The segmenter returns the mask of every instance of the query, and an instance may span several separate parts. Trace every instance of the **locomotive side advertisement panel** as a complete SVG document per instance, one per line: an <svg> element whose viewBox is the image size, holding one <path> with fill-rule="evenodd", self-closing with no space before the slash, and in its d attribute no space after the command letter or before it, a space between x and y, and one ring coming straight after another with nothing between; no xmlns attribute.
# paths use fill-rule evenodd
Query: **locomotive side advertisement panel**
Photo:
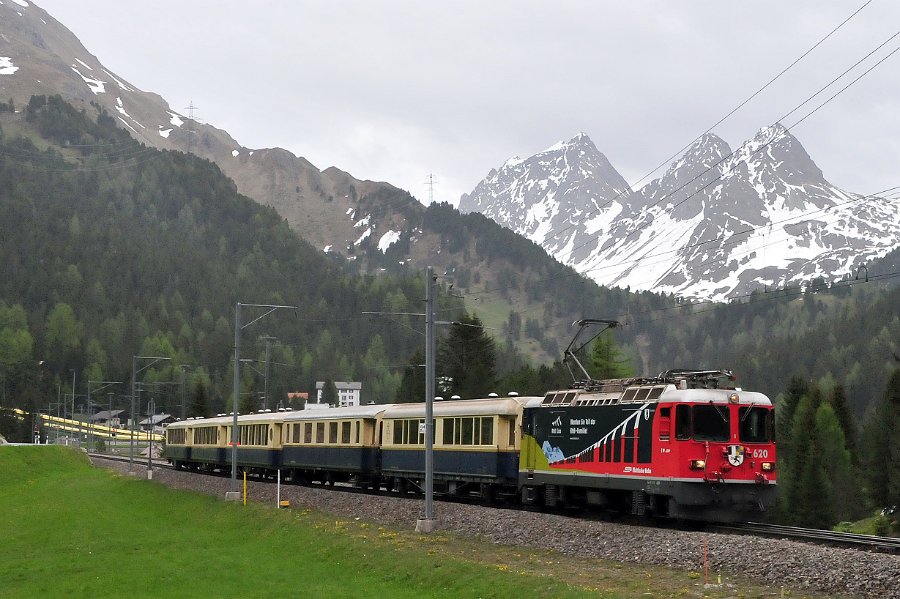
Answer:
<svg viewBox="0 0 900 599"><path fill-rule="evenodd" d="M525 455L524 468L546 468L552 471L581 471L587 473L637 475L652 475L652 431L656 410L655 403L642 404L616 405L589 407L562 407L555 409L551 407L528 410L526 414L525 432L532 437L540 456Z"/></svg>

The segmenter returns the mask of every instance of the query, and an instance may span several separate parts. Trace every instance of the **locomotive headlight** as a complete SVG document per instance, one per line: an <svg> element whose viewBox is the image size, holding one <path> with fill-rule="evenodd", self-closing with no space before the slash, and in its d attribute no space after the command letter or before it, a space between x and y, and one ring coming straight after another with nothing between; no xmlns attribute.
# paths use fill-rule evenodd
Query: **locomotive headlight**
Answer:
<svg viewBox="0 0 900 599"><path fill-rule="evenodd" d="M761 465L761 470L767 472L771 472L775 470L775 463L773 462L762 462Z"/></svg>
<svg viewBox="0 0 900 599"><path fill-rule="evenodd" d="M693 470L701 470L705 469L706 465L706 461L701 459L699 460L690 460L690 468Z"/></svg>
<svg viewBox="0 0 900 599"><path fill-rule="evenodd" d="M733 393L728 396L729 403L735 404L739 403L739 396L737 393Z"/></svg>

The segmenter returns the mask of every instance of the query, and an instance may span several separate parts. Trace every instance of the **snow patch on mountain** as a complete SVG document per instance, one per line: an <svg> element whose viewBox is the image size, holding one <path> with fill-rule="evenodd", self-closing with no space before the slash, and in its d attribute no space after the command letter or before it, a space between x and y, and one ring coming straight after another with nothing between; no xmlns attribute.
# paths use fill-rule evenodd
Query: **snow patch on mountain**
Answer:
<svg viewBox="0 0 900 599"><path fill-rule="evenodd" d="M353 245L356 246L360 245L361 243L371 235L373 231L371 227L367 227L365 231L357 238Z"/></svg>
<svg viewBox="0 0 900 599"><path fill-rule="evenodd" d="M400 232L389 230L379 239L377 246L380 251L384 253L388 250L390 246L397 242L400 238Z"/></svg>
<svg viewBox="0 0 900 599"><path fill-rule="evenodd" d="M136 124L142 128L147 128L135 119L124 109L124 105L121 97L117 97L116 102L115 109L122 115L127 118L132 122ZM130 124L120 117L119 117L126 126L133 129Z"/></svg>
<svg viewBox="0 0 900 599"><path fill-rule="evenodd" d="M20 68L13 64L11 57L4 57L0 56L0 75L11 75L15 73Z"/></svg>
<svg viewBox="0 0 900 599"><path fill-rule="evenodd" d="M106 92L105 87L106 82L88 77L81 73L78 68L72 66L72 70L81 77L95 95Z"/></svg>
<svg viewBox="0 0 900 599"><path fill-rule="evenodd" d="M103 67L103 72L113 80L119 87L123 91L130 92L135 91L120 80L113 74L104 68Z"/></svg>

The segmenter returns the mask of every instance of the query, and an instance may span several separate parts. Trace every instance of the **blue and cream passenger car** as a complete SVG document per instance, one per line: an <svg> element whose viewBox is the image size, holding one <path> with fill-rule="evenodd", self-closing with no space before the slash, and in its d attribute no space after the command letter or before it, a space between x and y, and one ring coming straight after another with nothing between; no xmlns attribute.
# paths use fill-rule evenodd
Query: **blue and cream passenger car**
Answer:
<svg viewBox="0 0 900 599"><path fill-rule="evenodd" d="M231 464L231 444L233 424L233 416L220 416L212 418L183 420L169 425L166 432L166 456L176 468L185 468L212 471ZM250 472L263 472L280 468L283 413L258 413L239 416L237 458L239 466Z"/></svg>
<svg viewBox="0 0 900 599"><path fill-rule="evenodd" d="M380 466L379 447L381 428L381 418L386 406L382 405L363 406L292 412L284 415L282 446L282 469L289 471L288 475L291 480L330 483L353 480L359 484L369 486L377 484Z"/></svg>
<svg viewBox="0 0 900 599"><path fill-rule="evenodd" d="M475 494L487 495L500 494L515 494L518 475L519 434L521 429L523 409L530 398L519 397L470 400L438 401L433 404L434 428L434 477L435 491L450 495ZM386 407L383 414L382 455L381 476L393 480L393 487L398 490L419 487L424 476L425 404L396 404Z"/></svg>

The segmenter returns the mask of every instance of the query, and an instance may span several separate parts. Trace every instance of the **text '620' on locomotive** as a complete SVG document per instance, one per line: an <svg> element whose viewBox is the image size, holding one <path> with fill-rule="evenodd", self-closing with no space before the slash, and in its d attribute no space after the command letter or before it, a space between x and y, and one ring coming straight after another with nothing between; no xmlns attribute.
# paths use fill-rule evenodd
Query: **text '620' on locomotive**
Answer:
<svg viewBox="0 0 900 599"><path fill-rule="evenodd" d="M547 392L539 405L529 404L524 411L520 458L520 485L523 503L549 506L584 503L610 507L633 513L710 521L731 521L760 518L776 499L776 455L773 405L766 395L733 387L732 373L722 370L670 370L653 377L596 381L588 378L575 384L573 389ZM577 335L566 351L567 363L573 362L587 375L575 356ZM580 321L582 329L597 322L615 326L614 321Z"/></svg>

